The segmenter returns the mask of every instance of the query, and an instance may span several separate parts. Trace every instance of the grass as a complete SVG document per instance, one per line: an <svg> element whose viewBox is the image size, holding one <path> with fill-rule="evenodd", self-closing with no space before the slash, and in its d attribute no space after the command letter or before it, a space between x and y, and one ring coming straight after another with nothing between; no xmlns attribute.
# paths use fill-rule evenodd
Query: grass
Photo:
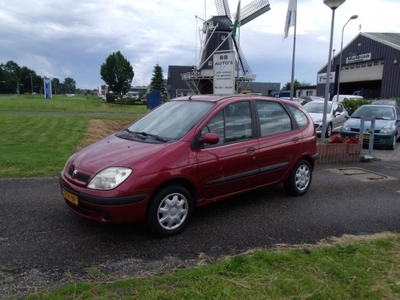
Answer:
<svg viewBox="0 0 400 300"><path fill-rule="evenodd" d="M40 95L33 96L29 95L0 95L0 111L10 111L51 112L96 112L119 113L135 113L142 114L147 111L146 105L128 105L107 103L94 96L77 95L73 97L68 97L64 95L57 95L50 99L46 99Z"/></svg>
<svg viewBox="0 0 400 300"><path fill-rule="evenodd" d="M101 269L89 268L85 271L99 282L74 282L72 274L66 277L72 284L52 290L41 291L29 295L27 299L396 299L400 298L400 236L391 234L361 241L348 241L332 246L309 247L305 245L292 249L265 251L260 250L247 255L240 255L206 265L202 265L182 270L173 270L167 274L133 278L122 280L102 273ZM73 98L58 96L50 100L29 96L10 96L0 95L0 154L0 178L11 177L57 176L70 155L78 149L86 145L122 128L145 110L143 106L130 106L107 104L93 97L80 96ZM101 112L112 114L99 116L77 114L81 112ZM51 112L68 112L68 114L43 114L44 111ZM122 112L130 112L133 116L121 115Z"/></svg>
<svg viewBox="0 0 400 300"><path fill-rule="evenodd" d="M88 144L123 128L146 111L146 107L142 105L115 105L106 103L94 97L88 99L84 96L69 98L65 96L60 96L55 99L48 100L42 98L22 95L18 96L8 96L0 95L0 127L2 131L0 138L0 178L37 177L48 177L57 176L70 156L77 150ZM109 113L102 115L84 115L73 113L94 112ZM122 107L125 113L129 111L132 115L121 114ZM54 113L59 111L68 112L68 114ZM46 114L40 113L47 110ZM20 111L23 107L25 111Z"/></svg>
<svg viewBox="0 0 400 300"><path fill-rule="evenodd" d="M291 250L257 251L248 255L239 255L211 264L176 271L169 274L113 281L109 279L103 282L89 283L76 283L50 291L32 294L27 299L319 299L398 299L400 295L400 236L390 234L365 240L342 242L333 246L301 246Z"/></svg>

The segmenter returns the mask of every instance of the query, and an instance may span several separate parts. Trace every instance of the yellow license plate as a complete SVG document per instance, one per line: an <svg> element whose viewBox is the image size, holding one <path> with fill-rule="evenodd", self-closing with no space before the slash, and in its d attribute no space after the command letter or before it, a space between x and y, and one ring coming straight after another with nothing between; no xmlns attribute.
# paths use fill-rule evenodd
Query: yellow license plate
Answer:
<svg viewBox="0 0 400 300"><path fill-rule="evenodd" d="M69 192L64 189L63 190L63 195L65 199L72 203L76 205L78 205L78 197L75 195Z"/></svg>
<svg viewBox="0 0 400 300"><path fill-rule="evenodd" d="M363 140L369 140L370 136L368 135L363 135ZM358 138L359 138L359 135L355 136Z"/></svg>

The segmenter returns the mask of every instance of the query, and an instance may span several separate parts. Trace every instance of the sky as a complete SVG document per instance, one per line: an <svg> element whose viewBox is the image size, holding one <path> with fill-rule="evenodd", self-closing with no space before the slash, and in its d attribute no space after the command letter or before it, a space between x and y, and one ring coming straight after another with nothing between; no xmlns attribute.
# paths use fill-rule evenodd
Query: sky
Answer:
<svg viewBox="0 0 400 300"><path fill-rule="evenodd" d="M35 1L23 0L0 0L0 64L11 60L34 71L42 77L58 78L61 82L67 77L72 77L76 82L76 87L84 89L94 89L103 83L100 74L100 68L110 54L119 51L130 63L133 68L135 75L132 81L133 86L147 86L150 82L156 63L162 67L164 78L168 76L168 65L197 65L201 44L201 35L202 19L207 19L216 14L215 0L115 0L111 1L99 0L39 0ZM290 28L288 39L283 38L284 27L289 0L269 0L271 10L239 28L240 45L253 74L257 75L255 82L277 82L283 85L291 80L294 33L294 27ZM315 85L318 71L328 62L332 10L321 0L297 0L297 16L294 78L299 81ZM344 27L343 38L344 47L362 32L385 32L400 33L400 0L347 0L335 10L333 48L336 56L340 51L343 27L352 15L358 15L357 19L352 20ZM236 11L238 0L227 0L232 14ZM242 8L253 0L241 0Z"/></svg>

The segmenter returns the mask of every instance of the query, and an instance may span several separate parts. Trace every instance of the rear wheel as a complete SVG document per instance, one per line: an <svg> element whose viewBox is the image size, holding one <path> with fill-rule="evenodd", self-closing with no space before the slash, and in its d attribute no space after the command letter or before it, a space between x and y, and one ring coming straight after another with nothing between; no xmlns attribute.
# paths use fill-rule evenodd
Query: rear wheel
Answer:
<svg viewBox="0 0 400 300"><path fill-rule="evenodd" d="M177 234L183 230L187 224L193 212L193 200L191 194L184 187L177 185L172 185L164 188L159 192L155 196L152 200L149 207L146 222L150 231L157 235L165 237Z"/></svg>
<svg viewBox="0 0 400 300"><path fill-rule="evenodd" d="M310 164L307 160L301 159L303 160L298 161L292 170L290 176L286 182L284 182L284 187L286 192L291 195L296 196L300 196L306 193L310 186L312 179L312 169Z"/></svg>

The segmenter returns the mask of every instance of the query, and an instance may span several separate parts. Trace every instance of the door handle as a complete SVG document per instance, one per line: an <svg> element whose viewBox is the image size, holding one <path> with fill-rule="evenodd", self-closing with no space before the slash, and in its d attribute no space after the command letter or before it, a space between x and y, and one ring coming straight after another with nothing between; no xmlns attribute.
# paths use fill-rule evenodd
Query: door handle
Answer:
<svg viewBox="0 0 400 300"><path fill-rule="evenodd" d="M294 137L292 140L292 142L296 143L300 140L299 139L298 137Z"/></svg>
<svg viewBox="0 0 400 300"><path fill-rule="evenodd" d="M246 152L249 154L250 154L254 153L256 149L253 147L249 147L251 148L248 148Z"/></svg>

